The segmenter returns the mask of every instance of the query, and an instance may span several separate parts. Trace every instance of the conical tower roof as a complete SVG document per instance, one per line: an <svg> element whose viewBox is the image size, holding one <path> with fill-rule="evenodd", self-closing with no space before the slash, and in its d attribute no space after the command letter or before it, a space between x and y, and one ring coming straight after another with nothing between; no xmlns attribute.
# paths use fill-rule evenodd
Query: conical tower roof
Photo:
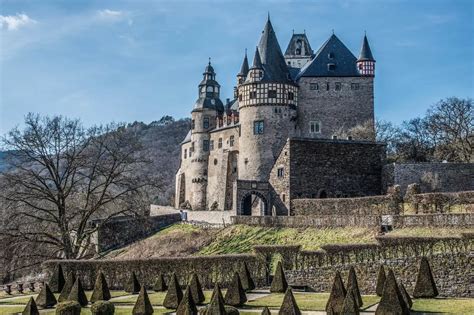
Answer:
<svg viewBox="0 0 474 315"><path fill-rule="evenodd" d="M362 46L358 60L359 61L375 61L374 57L373 56L369 45L368 40L366 35L364 35Z"/></svg>
<svg viewBox="0 0 474 315"><path fill-rule="evenodd" d="M291 80L289 75L289 71L287 66L283 55L270 19L268 18L260 39L258 46L258 49L260 53L261 62L263 63L265 72L263 80L266 81L277 82L281 82L285 83Z"/></svg>
<svg viewBox="0 0 474 315"><path fill-rule="evenodd" d="M253 62L252 69L261 69L263 68L258 46L257 45L256 50L254 56Z"/></svg>
<svg viewBox="0 0 474 315"><path fill-rule="evenodd" d="M249 68L248 60L247 56L247 52L245 52L245 54L243 62L239 73L237 74L240 76L246 76L248 74Z"/></svg>

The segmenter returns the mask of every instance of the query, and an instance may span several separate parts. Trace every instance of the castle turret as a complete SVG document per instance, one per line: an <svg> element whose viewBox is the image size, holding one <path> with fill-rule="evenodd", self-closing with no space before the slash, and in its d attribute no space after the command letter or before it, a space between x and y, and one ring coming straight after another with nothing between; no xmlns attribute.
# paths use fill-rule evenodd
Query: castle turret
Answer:
<svg viewBox="0 0 474 315"><path fill-rule="evenodd" d="M237 78L238 84L242 84L245 80L247 76L249 70L249 66L247 56L247 52L245 52L244 60L243 61L240 71L237 75Z"/></svg>
<svg viewBox="0 0 474 315"><path fill-rule="evenodd" d="M285 60L288 66L295 68L301 68L309 61L310 61L313 56L313 50L312 50L308 39L305 32L302 34L297 34L293 33L292 38L291 38L285 53Z"/></svg>
<svg viewBox="0 0 474 315"><path fill-rule="evenodd" d="M359 57L357 61L357 67L359 71L359 73L363 76L371 76L371 77L375 76L375 60L373 57L366 35L364 35L363 41Z"/></svg>
<svg viewBox="0 0 474 315"><path fill-rule="evenodd" d="M187 196L193 210L206 210L206 194L208 170L208 161L210 146L210 138L209 131L216 127L216 117L222 116L224 109L223 104L219 97L220 93L220 85L215 79L216 75L210 61L203 74L203 79L199 85L199 97L194 106L192 113L191 140L191 144L189 152L189 156L191 163L187 176L191 176L191 184L189 197Z"/></svg>
<svg viewBox="0 0 474 315"><path fill-rule="evenodd" d="M294 130L294 118L296 114L297 87L291 77L269 18L255 52L252 68L249 69L245 82L238 86L239 104L241 131L239 154L239 179L264 181L268 180L269 173L286 140Z"/></svg>

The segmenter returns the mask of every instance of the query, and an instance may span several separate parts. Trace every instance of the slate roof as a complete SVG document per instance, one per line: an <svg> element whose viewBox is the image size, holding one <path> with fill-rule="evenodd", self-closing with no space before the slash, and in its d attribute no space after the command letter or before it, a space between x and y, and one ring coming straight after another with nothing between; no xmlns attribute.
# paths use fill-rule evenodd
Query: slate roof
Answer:
<svg viewBox="0 0 474 315"><path fill-rule="evenodd" d="M285 54L285 56L292 56L296 55L297 46L298 44L298 40L301 40L302 46L304 46L304 54L299 54L299 56L308 56L306 57L312 56L313 52L310 45L309 41L305 33L301 34L293 34L287 47Z"/></svg>
<svg viewBox="0 0 474 315"><path fill-rule="evenodd" d="M252 69L261 69L263 68L261 58L258 47L257 47L255 52L253 62Z"/></svg>
<svg viewBox="0 0 474 315"><path fill-rule="evenodd" d="M199 97L194 106L193 111L196 110L205 108L212 109L213 109L221 113L224 112L224 106L222 102L219 98L207 97Z"/></svg>
<svg viewBox="0 0 474 315"><path fill-rule="evenodd" d="M351 77L360 76L356 65L357 59L345 45L340 40L336 35L332 34L330 38L326 41L316 53L314 58L303 67L297 77L297 79L304 77L343 77L347 76ZM329 70L328 64L334 64L335 66L334 70ZM331 53L332 58L329 57Z"/></svg>
<svg viewBox="0 0 474 315"><path fill-rule="evenodd" d="M245 56L239 73L237 74L240 76L245 76L247 75L249 70L249 66L248 62L247 53L245 53Z"/></svg>
<svg viewBox="0 0 474 315"><path fill-rule="evenodd" d="M189 130L185 138L181 143L182 144L186 143L191 141L191 130Z"/></svg>
<svg viewBox="0 0 474 315"><path fill-rule="evenodd" d="M288 83L292 81L290 78L289 72L283 55L270 19L268 19L261 36L258 46L258 50L260 54L261 62L263 63L264 73L263 81L271 82Z"/></svg>
<svg viewBox="0 0 474 315"><path fill-rule="evenodd" d="M358 60L361 61L375 61L375 60L372 54L366 35L364 35L363 43L362 46Z"/></svg>

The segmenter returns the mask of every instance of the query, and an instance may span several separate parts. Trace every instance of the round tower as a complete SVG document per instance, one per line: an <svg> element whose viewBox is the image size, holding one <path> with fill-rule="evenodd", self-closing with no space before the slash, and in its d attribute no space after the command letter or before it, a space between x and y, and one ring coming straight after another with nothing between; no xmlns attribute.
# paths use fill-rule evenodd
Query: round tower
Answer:
<svg viewBox="0 0 474 315"><path fill-rule="evenodd" d="M248 180L267 181L274 163L289 136L293 135L295 128L295 120L298 88L291 78L270 20L268 20L264 30L259 44L256 50L252 66L249 70L244 82L238 85L238 96L241 131L239 146L239 160L238 165L240 180Z"/></svg>
<svg viewBox="0 0 474 315"><path fill-rule="evenodd" d="M366 35L364 35L363 41L359 57L357 61L357 68L362 76L373 77L375 76L375 60L373 57Z"/></svg>
<svg viewBox="0 0 474 315"><path fill-rule="evenodd" d="M220 86L215 79L216 75L210 61L203 74L203 79L199 85L199 97L194 106L192 112L191 141L191 146L189 155L191 160L191 166L189 169L189 175L191 179L190 196L189 201L193 210L206 210L207 177L208 175L208 160L210 145L210 138L209 131L216 127L216 117L222 116L224 109L223 104L219 97L220 93Z"/></svg>

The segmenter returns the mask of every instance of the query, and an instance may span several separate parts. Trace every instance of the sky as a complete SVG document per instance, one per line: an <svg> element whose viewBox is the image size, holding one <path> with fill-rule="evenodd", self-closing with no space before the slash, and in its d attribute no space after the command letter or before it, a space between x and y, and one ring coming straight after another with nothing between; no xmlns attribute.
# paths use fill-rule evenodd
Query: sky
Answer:
<svg viewBox="0 0 474 315"><path fill-rule="evenodd" d="M169 114L177 118L188 117L197 96L197 86L202 78L202 73L210 56L222 89L221 100L231 97L245 49L249 49L250 60L269 13L283 52L293 32L305 32L315 52L333 31L357 57L365 30L376 62L375 95L375 112L377 118L398 123L424 114L429 106L444 98L455 96L465 98L474 96L474 0L419 0L415 1L375 0L341 1L162 1L140 0L131 1L41 0L0 0L0 135L21 124L28 111L48 115L61 115L81 119L86 126L111 122L155 121Z"/></svg>

